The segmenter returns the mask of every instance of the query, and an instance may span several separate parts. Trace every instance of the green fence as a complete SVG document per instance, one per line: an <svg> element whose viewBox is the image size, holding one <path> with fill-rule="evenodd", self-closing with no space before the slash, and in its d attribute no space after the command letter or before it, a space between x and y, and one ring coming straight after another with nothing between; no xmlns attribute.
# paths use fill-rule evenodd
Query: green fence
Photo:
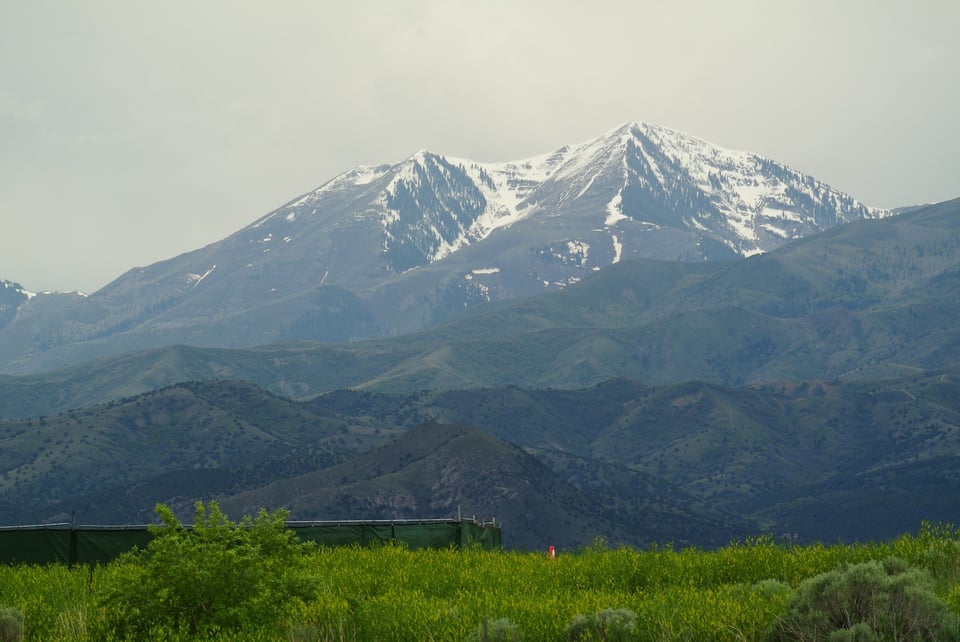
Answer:
<svg viewBox="0 0 960 642"><path fill-rule="evenodd" d="M32 526L0 527L0 564L45 564L49 563L78 564L106 563L136 546L144 547L153 537L145 525L121 526L78 526L64 523ZM402 543L411 548L462 548L476 546L490 550L501 548L501 529L494 523L482 523L469 520L406 520L384 521L293 522L286 523L301 539L327 546L359 545L364 546L393 543Z"/></svg>

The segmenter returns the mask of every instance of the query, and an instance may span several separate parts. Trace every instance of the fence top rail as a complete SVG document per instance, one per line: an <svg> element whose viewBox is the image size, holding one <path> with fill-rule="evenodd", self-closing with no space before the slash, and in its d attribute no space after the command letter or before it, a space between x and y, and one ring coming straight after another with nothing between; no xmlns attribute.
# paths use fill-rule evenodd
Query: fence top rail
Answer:
<svg viewBox="0 0 960 642"><path fill-rule="evenodd" d="M71 530L94 531L114 531L147 530L147 525L134 525L130 524L110 525L77 525L69 523L49 523L51 524L20 525L0 526L0 532L18 531L27 530Z"/></svg>
<svg viewBox="0 0 960 642"><path fill-rule="evenodd" d="M70 530L73 524L67 523L52 523L50 524L17 525L0 526L0 531L10 531L33 530Z"/></svg>
<svg viewBox="0 0 960 642"><path fill-rule="evenodd" d="M480 526L495 526L494 522L480 522L472 518L429 518L425 519L400 519L378 520L295 520L286 522L287 526L293 528L298 528L316 526L357 526L372 525L376 526L409 525L454 524L468 523Z"/></svg>
<svg viewBox="0 0 960 642"><path fill-rule="evenodd" d="M446 519L404 519L382 520L298 520L285 522L288 528L301 528L335 526L387 526L453 524L469 523L482 527L496 527L496 522L481 522L471 518L454 518ZM66 530L89 531L145 531L149 528L147 524L91 525L80 525L69 523L50 523L48 524L16 525L0 526L0 532L19 531ZM185 525L186 528L192 528L192 525Z"/></svg>

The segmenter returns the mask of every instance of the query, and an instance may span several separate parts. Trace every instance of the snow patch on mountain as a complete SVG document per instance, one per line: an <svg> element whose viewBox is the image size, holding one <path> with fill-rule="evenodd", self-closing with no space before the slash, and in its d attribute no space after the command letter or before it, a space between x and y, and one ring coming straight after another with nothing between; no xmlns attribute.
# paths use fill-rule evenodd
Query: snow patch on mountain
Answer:
<svg viewBox="0 0 960 642"><path fill-rule="evenodd" d="M617 192L617 193L606 206L606 217L603 224L607 227L612 227L618 222L630 218L623 214L622 207L622 189Z"/></svg>
<svg viewBox="0 0 960 642"><path fill-rule="evenodd" d="M187 274L187 280L192 284L190 289L194 289L215 270L217 266L214 264L201 275L195 274Z"/></svg>
<svg viewBox="0 0 960 642"><path fill-rule="evenodd" d="M294 206L316 199L320 195L326 192L336 191L347 187L368 185L383 177L394 168L390 165L381 165L377 166L359 166L342 173L335 177L313 192L304 196L298 201L290 205ZM411 158L422 157L426 154L426 150L421 150Z"/></svg>
<svg viewBox="0 0 960 642"><path fill-rule="evenodd" d="M276 225L307 225L331 216L340 217L325 224L329 229L378 223L378 252L390 270L399 273L442 260L520 222L577 215L584 222L562 226L570 229L570 238L550 241L579 242L573 236L588 230L607 236L610 250L575 257L569 248L566 259L576 264L617 262L628 252L637 255L638 233L684 234L710 240L706 245L697 240L692 247L725 247L744 257L767 251L784 242L854 219L884 216L886 211L870 208L816 180L750 152L728 150L686 134L646 123L630 122L586 142L562 146L554 151L514 162L481 162L437 154L423 149L394 165L360 166L345 172L254 223L251 229L270 224L266 234L247 238L267 245L275 236L289 242L294 228L282 231Z"/></svg>
<svg viewBox="0 0 960 642"><path fill-rule="evenodd" d="M612 265L620 262L622 256L623 246L619 240L617 234L611 234L611 238L612 242L614 255L612 261Z"/></svg>

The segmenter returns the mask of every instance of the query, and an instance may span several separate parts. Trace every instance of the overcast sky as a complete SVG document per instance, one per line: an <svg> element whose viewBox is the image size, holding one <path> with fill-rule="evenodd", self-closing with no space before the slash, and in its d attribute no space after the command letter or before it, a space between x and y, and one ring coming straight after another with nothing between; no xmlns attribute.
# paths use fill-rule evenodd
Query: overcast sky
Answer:
<svg viewBox="0 0 960 642"><path fill-rule="evenodd" d="M877 207L891 207L960 197L960 3L955 0L652 0L604 1L445 0L324 2L315 0L165 0L161 2L32 0L3 2L0 10L0 277L33 289L94 291L132 267L150 264L221 239L278 206L358 164L396 163L420 149L482 161L515 160L590 139L629 120L645 121L674 128L729 148L748 150L776 159Z"/></svg>

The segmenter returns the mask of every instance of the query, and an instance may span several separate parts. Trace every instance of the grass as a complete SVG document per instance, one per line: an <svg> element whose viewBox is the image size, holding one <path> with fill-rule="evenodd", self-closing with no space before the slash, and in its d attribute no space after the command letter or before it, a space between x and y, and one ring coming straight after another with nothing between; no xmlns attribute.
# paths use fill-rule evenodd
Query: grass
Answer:
<svg viewBox="0 0 960 642"><path fill-rule="evenodd" d="M789 596L803 580L845 565L896 556L931 572L938 596L955 612L960 611L960 538L952 527L925 525L920 532L883 543L790 546L765 537L709 551L693 548L608 549L601 544L574 552L561 551L553 561L538 553L432 550L411 551L402 547L364 548L319 548L308 554L303 571L316 588L310 599L296 601L283 616L281 626L265 628L252 623L244 630L211 634L207 639L274 640L476 640L485 623L507 622L514 640L566 640L573 622L616 612L633 614L636 626L628 639L656 641L682 639L713 641L763 640L784 609ZM102 598L124 569L116 563L94 568L21 566L0 568L0 606L23 613L23 640L111 640ZM155 631L155 639L189 639L175 630Z"/></svg>

